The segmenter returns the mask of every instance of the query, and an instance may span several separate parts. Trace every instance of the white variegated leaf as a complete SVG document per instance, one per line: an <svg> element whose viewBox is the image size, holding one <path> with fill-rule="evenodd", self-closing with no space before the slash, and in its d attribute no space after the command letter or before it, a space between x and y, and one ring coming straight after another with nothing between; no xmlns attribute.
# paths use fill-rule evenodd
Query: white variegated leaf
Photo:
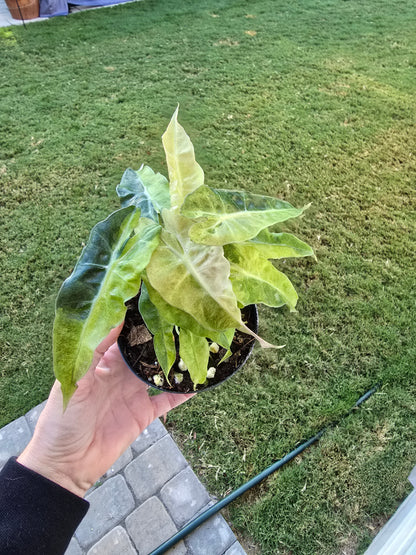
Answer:
<svg viewBox="0 0 416 555"><path fill-rule="evenodd" d="M180 208L186 196L204 183L204 174L202 169L196 161L192 143L182 126L178 122L177 118L178 112L178 108L174 114L165 133L162 138L168 168L170 185L171 207L175 210Z"/></svg>
<svg viewBox="0 0 416 555"><path fill-rule="evenodd" d="M190 229L190 236L193 241L203 244L220 246L232 243L246 241L255 237L264 229L270 226L301 215L307 207L296 209L287 202L270 197L243 192L215 189L206 186L202 186L187 196L181 210L182 215L196 220L194 224Z"/></svg>

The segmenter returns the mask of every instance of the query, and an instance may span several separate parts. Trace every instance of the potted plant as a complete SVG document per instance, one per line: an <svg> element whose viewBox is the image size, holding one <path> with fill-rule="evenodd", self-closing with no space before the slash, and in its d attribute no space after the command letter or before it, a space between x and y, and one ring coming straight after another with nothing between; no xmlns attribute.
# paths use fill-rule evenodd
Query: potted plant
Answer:
<svg viewBox="0 0 416 555"><path fill-rule="evenodd" d="M301 215L307 207L297 209L284 201L251 193L211 188L204 184L204 173L196 161L190 139L178 122L176 110L162 138L170 180L144 165L137 171L127 169L117 189L122 207L96 225L71 275L64 281L57 298L53 340L54 372L61 383L65 404L75 391L77 382L88 370L96 347L112 328L126 320L118 344L123 348L128 343L139 347L142 358L140 365L150 385L181 391L184 378L198 390L218 381L214 374L239 348L244 361L252 347L248 343L258 340L262 347L273 347L256 334L257 313L253 305L261 303L274 307L285 305L294 311L298 296L290 280L269 260L291 257L313 256L312 248L289 233L271 232L266 228ZM133 331L125 329L130 319ZM129 307L126 318L126 302Z"/></svg>

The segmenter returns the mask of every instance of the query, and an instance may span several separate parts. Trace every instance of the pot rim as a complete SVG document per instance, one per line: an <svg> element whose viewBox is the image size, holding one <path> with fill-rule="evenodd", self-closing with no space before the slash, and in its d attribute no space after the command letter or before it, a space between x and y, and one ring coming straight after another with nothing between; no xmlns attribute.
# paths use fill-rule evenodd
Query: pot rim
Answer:
<svg viewBox="0 0 416 555"><path fill-rule="evenodd" d="M165 392L180 395L189 395L190 391L186 393L155 385L141 376L132 369L124 354L120 339L120 336L117 340L117 344L121 355L126 365L135 376L148 386L161 392ZM212 389L224 383L237 373L246 363L248 359L251 355L256 341L253 340L247 353L232 373L222 380L218 382L196 390L191 393L201 393ZM250 316L253 320L253 331L257 334L258 326L258 307L254 304L253 304L242 307L251 311Z"/></svg>

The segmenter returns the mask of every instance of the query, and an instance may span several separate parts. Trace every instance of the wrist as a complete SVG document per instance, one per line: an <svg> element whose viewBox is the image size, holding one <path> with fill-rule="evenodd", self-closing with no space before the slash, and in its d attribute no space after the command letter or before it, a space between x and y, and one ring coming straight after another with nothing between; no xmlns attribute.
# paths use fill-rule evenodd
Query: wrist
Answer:
<svg viewBox="0 0 416 555"><path fill-rule="evenodd" d="M69 473L62 470L59 465L55 464L54 461L46 456L41 457L34 453L29 442L29 444L19 457L17 458L17 462L60 486L74 494L83 498L89 487L83 486L73 479Z"/></svg>

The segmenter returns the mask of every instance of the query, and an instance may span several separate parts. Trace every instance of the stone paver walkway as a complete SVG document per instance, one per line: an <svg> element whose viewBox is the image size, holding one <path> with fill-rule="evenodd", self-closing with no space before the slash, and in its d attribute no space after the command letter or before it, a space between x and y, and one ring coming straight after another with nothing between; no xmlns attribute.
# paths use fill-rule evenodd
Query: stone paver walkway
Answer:
<svg viewBox="0 0 416 555"><path fill-rule="evenodd" d="M155 420L134 442L92 489L87 493L86 498L90 503L89 511L77 530L67 550L65 555L146 555L170 537L185 524L214 502L189 465L174 441L160 420ZM222 516L218 514L205 523L167 553L178 555L244 555L245 551L237 541L231 529ZM43 403L0 430L0 469L11 456L18 456L30 440L44 403Z"/></svg>

